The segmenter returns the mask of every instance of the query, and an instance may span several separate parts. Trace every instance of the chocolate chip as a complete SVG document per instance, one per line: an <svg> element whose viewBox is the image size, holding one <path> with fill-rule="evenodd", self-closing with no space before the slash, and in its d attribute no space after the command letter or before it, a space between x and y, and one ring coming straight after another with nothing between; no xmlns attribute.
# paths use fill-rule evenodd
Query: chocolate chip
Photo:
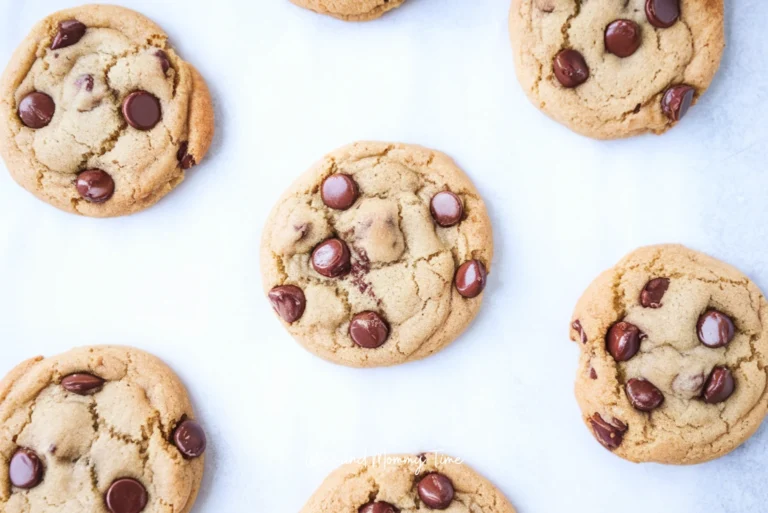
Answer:
<svg viewBox="0 0 768 513"><path fill-rule="evenodd" d="M110 175L104 171L99 169L92 169L81 172L77 177L76 182L76 188L81 197L92 203L103 203L110 199L114 193L115 185L114 181Z"/></svg>
<svg viewBox="0 0 768 513"><path fill-rule="evenodd" d="M487 277L486 269L483 263L478 260L470 260L461 265L457 271L455 277L455 286L460 295L469 299L474 298L481 294L485 288Z"/></svg>
<svg viewBox="0 0 768 513"><path fill-rule="evenodd" d="M354 204L358 197L359 193L358 186L351 176L339 173L331 175L323 181L321 189L321 197L325 205L333 209L340 210L347 210Z"/></svg>
<svg viewBox="0 0 768 513"><path fill-rule="evenodd" d="M196 458L202 455L205 451L207 444L206 434L198 422L190 419L185 419L175 429L173 433L173 443L184 457L190 459Z"/></svg>
<svg viewBox="0 0 768 513"><path fill-rule="evenodd" d="M669 286L670 282L669 278L656 278L649 281L645 286L640 295L640 302L643 307L656 309L662 306L661 301Z"/></svg>
<svg viewBox="0 0 768 513"><path fill-rule="evenodd" d="M731 371L725 367L715 367L712 371L705 386L703 396L705 403L714 404L722 402L728 399L734 391L735 387L734 379Z"/></svg>
<svg viewBox="0 0 768 513"><path fill-rule="evenodd" d="M603 446L610 450L614 450L620 446L623 440L623 437L628 428L625 424L617 419L613 419L611 423L605 421L599 413L595 413L589 420L596 438Z"/></svg>
<svg viewBox="0 0 768 513"><path fill-rule="evenodd" d="M171 64L169 58L166 52L160 49L158 49L154 54L158 59L160 63L163 72L165 75L170 68Z"/></svg>
<svg viewBox="0 0 768 513"><path fill-rule="evenodd" d="M553 67L555 75L559 82L566 88L574 88L586 82L590 75L589 67L581 53L575 50L570 49L559 52L554 60Z"/></svg>
<svg viewBox="0 0 768 513"><path fill-rule="evenodd" d="M662 99L662 110L667 117L674 122L681 120L687 113L693 101L695 91L693 87L686 85L677 85L668 89L665 93Z"/></svg>
<svg viewBox="0 0 768 513"><path fill-rule="evenodd" d="M50 48L54 50L67 47L76 44L82 38L86 31L86 26L82 23L74 19L60 22L58 31L54 38Z"/></svg>
<svg viewBox="0 0 768 513"><path fill-rule="evenodd" d="M672 390L677 394L684 398L689 399L700 396L705 380L704 374L695 374L693 375L680 373L672 380Z"/></svg>
<svg viewBox="0 0 768 513"><path fill-rule="evenodd" d="M448 508L453 500L455 492L451 480L443 474L434 472L428 474L420 480L417 486L419 496L424 504L431 509L443 510Z"/></svg>
<svg viewBox="0 0 768 513"><path fill-rule="evenodd" d="M349 326L349 334L353 341L359 346L368 349L374 349L379 347L384 344L389 335L389 327L385 320L377 313L371 311L367 311L356 314L352 319Z"/></svg>
<svg viewBox="0 0 768 513"><path fill-rule="evenodd" d="M196 165L196 162L194 157L188 153L188 143L189 142L185 141L180 144L179 149L177 152L177 160L179 161L181 169L186 170Z"/></svg>
<svg viewBox="0 0 768 513"><path fill-rule="evenodd" d="M19 448L11 458L9 469L9 477L12 485L18 488L25 489L30 489L39 485L43 477L43 466L41 460L34 451L24 448Z"/></svg>
<svg viewBox="0 0 768 513"><path fill-rule="evenodd" d="M61 386L68 391L80 395L87 395L100 389L106 381L101 378L88 373L75 373L65 376L61 381Z"/></svg>
<svg viewBox="0 0 768 513"><path fill-rule="evenodd" d="M399 510L392 505L386 502L381 502L377 501L368 503L362 506L358 509L358 513L399 513Z"/></svg>
<svg viewBox="0 0 768 513"><path fill-rule="evenodd" d="M590 371L590 379L594 380L598 379L598 376L594 368L591 368Z"/></svg>
<svg viewBox="0 0 768 513"><path fill-rule="evenodd" d="M639 350L641 340L647 337L637 326L624 321L614 324L610 329L606 338L606 344L608 352L612 355L615 360L620 362L627 361L633 357Z"/></svg>
<svg viewBox="0 0 768 513"><path fill-rule="evenodd" d="M712 348L724 347L732 341L735 335L735 328L733 323L728 316L716 310L707 310L699 319L697 323L697 332L699 340L706 346Z"/></svg>
<svg viewBox="0 0 768 513"><path fill-rule="evenodd" d="M456 225L461 221L464 212L462 200L455 194L449 191L442 191L433 196L430 205L430 209L432 216L438 225L442 227L450 227Z"/></svg>
<svg viewBox="0 0 768 513"><path fill-rule="evenodd" d="M74 82L75 86L79 89L85 89L86 92L91 92L94 87L94 78L91 74L86 74L78 77Z"/></svg>
<svg viewBox="0 0 768 513"><path fill-rule="evenodd" d="M269 299L274 309L286 323L292 323L300 319L304 312L306 304L305 296L301 288L292 285L275 286L268 294Z"/></svg>
<svg viewBox="0 0 768 513"><path fill-rule="evenodd" d="M328 239L316 247L313 252L311 257L313 268L320 274L325 277L334 278L347 274L351 268L351 256L346 243L339 239Z"/></svg>
<svg viewBox="0 0 768 513"><path fill-rule="evenodd" d="M162 115L160 102L155 96L148 92L144 91L135 91L127 96L124 100L122 106L122 112L124 117L130 126L139 130L149 130L156 126L161 119Z"/></svg>
<svg viewBox="0 0 768 513"><path fill-rule="evenodd" d="M48 125L51 121L54 115L56 108L54 101L51 97L43 93L35 91L25 96L20 102L18 108L18 115L25 126L34 129L39 129Z"/></svg>
<svg viewBox="0 0 768 513"><path fill-rule="evenodd" d="M680 14L680 0L646 0L646 5L645 10L648 21L654 26L658 28L668 28L675 24L679 18Z"/></svg>
<svg viewBox="0 0 768 513"><path fill-rule="evenodd" d="M575 320L572 324L572 328L578 332L582 343L586 344L588 340L587 336L579 320Z"/></svg>
<svg viewBox="0 0 768 513"><path fill-rule="evenodd" d="M630 379L627 383L625 389L630 402L635 409L645 412L649 412L661 406L664 400L664 395L658 388L649 381L644 379Z"/></svg>
<svg viewBox="0 0 768 513"><path fill-rule="evenodd" d="M106 505L111 513L139 513L145 508L148 501L148 496L145 487L139 482L130 478L121 478L113 482L105 494L105 499Z"/></svg>
<svg viewBox="0 0 768 513"><path fill-rule="evenodd" d="M642 41L640 28L634 21L623 19L611 22L606 28L604 38L605 47L607 51L621 58L629 57L637 51Z"/></svg>

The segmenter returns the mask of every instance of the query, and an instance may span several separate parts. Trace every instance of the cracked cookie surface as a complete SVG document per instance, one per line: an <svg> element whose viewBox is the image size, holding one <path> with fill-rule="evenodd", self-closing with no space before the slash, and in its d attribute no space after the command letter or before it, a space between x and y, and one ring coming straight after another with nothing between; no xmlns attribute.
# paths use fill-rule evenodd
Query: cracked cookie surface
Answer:
<svg viewBox="0 0 768 513"><path fill-rule="evenodd" d="M442 454L426 453L418 455L384 455L365 459L344 465L335 471L326 479L304 507L300 513L422 513L430 511L441 510L451 513L515 513L515 509L497 488L458 459Z"/></svg>
<svg viewBox="0 0 768 513"><path fill-rule="evenodd" d="M767 371L768 355L768 303L757 286L735 268L708 256L677 245L661 245L638 249L596 279L578 302L572 319L570 337L582 347L575 392L586 424L600 443L623 458L637 462L651 461L674 464L693 464L717 458L735 449L753 434L761 424L768 407Z"/></svg>
<svg viewBox="0 0 768 513"><path fill-rule="evenodd" d="M112 346L82 347L52 358L38 357L22 363L0 382L0 510L5 513L90 512L99 513L188 512L194 503L203 474L205 435L196 421L185 389L173 372L157 358L136 349Z"/></svg>
<svg viewBox="0 0 768 513"><path fill-rule="evenodd" d="M332 362L359 367L387 366L423 358L447 346L468 326L479 310L493 254L492 231L485 205L469 178L444 154L417 146L367 142L350 145L326 156L288 189L270 215L264 231L261 254L264 291L292 335L310 351Z"/></svg>
<svg viewBox="0 0 768 513"><path fill-rule="evenodd" d="M388 11L398 7L403 4L405 0L290 0L295 4L322 14L326 14L347 21L367 21L375 19L381 16Z"/></svg>
<svg viewBox="0 0 768 513"><path fill-rule="evenodd" d="M694 102L706 91L718 69L725 43L723 0L513 0L510 15L510 31L518 79L532 102L552 118L581 134L598 139L614 139L650 132L663 133L676 124Z"/></svg>
<svg viewBox="0 0 768 513"><path fill-rule="evenodd" d="M210 145L214 129L214 115L208 88L197 70L177 55L161 28L139 13L116 6L90 5L54 13L37 24L13 55L0 84L0 151L11 174L18 183L41 199L63 210L94 217L106 217L130 214L153 205L182 181L186 170L202 160Z"/></svg>

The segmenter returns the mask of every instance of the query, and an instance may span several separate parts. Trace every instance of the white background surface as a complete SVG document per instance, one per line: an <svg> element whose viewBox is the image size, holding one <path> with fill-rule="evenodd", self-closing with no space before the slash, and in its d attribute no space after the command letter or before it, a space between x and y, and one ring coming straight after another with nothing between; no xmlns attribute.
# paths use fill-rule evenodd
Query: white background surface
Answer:
<svg viewBox="0 0 768 513"><path fill-rule="evenodd" d="M217 106L217 136L209 158L188 173L188 180L153 209L125 219L93 220L62 213L35 199L0 171L0 375L28 356L58 353L80 344L133 344L163 357L185 380L210 439L205 482L195 512L297 512L330 470L349 458L385 452L416 452L439 449L462 458L498 485L522 513L589 512L764 512L768 506L768 427L727 457L708 464L684 468L626 463L599 446L582 424L572 391L578 348L567 339L569 316L577 298L597 273L640 244L677 241L731 262L768 290L768 127L765 24L768 8L761 0L727 0L728 47L721 72L708 92L679 127L667 134L606 143L579 137L551 121L529 104L515 79L507 31L508 0L409 0L404 7L371 24L346 24L299 9L285 0L124 0L165 27L180 52L208 78ZM275 200L294 178L331 149L362 138L418 143L448 152L468 172L486 199L495 228L496 256L482 312L468 332L445 351L422 362L386 369L355 371L329 364L307 353L286 334L262 296L257 254L262 226ZM0 0L0 59L4 63L35 21L74 1Z"/></svg>

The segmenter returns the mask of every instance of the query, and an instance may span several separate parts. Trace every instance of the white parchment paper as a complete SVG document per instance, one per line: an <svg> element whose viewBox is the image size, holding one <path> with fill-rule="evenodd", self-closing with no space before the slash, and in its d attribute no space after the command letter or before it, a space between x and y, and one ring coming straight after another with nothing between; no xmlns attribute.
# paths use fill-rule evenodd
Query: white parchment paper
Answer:
<svg viewBox="0 0 768 513"><path fill-rule="evenodd" d="M768 428L763 428L740 449L715 462L692 467L629 464L602 449L582 424L572 390L578 350L567 338L570 311L582 291L598 273L641 244L678 241L732 263L768 290L768 105L766 66L768 5L758 0L727 0L728 47L720 74L707 94L678 128L662 137L646 136L618 142L597 142L570 133L531 107L515 80L507 26L508 0L409 0L404 7L371 24L347 24L299 9L285 0L123 0L163 25L184 57L197 66L209 81L217 106L217 136L210 155L175 192L148 211L126 218L99 221L62 213L33 198L0 169L0 374L31 355L52 355L82 344L128 344L149 350L166 360L187 383L210 439L205 481L195 512L297 512L327 474L346 459L380 453L440 450L463 458L500 487L522 513L765 512L768 508ZM305 352L283 330L261 293L258 250L263 223L278 196L296 177L329 150L359 139L414 142L447 152L468 172L486 199L495 228L496 256L481 315L463 337L436 357L395 368L359 371L331 365ZM0 59L3 65L34 22L55 10L77 4L68 0L0 0Z"/></svg>

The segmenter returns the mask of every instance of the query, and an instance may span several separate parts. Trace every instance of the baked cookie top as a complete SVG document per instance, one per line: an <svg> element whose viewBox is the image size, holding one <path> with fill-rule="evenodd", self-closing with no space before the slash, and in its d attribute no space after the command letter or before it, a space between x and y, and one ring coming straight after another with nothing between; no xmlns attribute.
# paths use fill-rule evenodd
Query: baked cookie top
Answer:
<svg viewBox="0 0 768 513"><path fill-rule="evenodd" d="M295 4L322 14L327 14L346 21L369 21L378 18L388 11L400 6L406 0L290 0Z"/></svg>
<svg viewBox="0 0 768 513"><path fill-rule="evenodd" d="M510 16L510 29L518 78L532 102L555 120L586 136L602 139L620 138L648 132L663 133L683 117L689 108L708 87L718 69L725 42L723 0L610 0L589 2L581 0L513 0Z"/></svg>
<svg viewBox="0 0 768 513"><path fill-rule="evenodd" d="M268 219L262 240L262 273L265 292L292 335L313 353L336 363L359 367L392 365L433 355L456 338L467 326L479 310L493 254L491 225L483 201L469 179L445 154L411 145L364 142L350 145L328 155L294 183L282 197Z"/></svg>
<svg viewBox="0 0 768 513"><path fill-rule="evenodd" d="M186 170L200 161L208 150L213 134L214 116L209 92L200 74L176 54L162 29L141 14L118 6L90 5L55 13L38 23L15 52L0 82L0 151L14 179L41 199L63 210L95 217L119 216L136 212L152 205L182 181Z"/></svg>
<svg viewBox="0 0 768 513"><path fill-rule="evenodd" d="M735 268L705 255L677 245L661 245L638 249L596 279L580 299L573 314L570 336L582 348L575 392L585 421L599 442L622 457L637 462L651 461L675 464L693 464L716 458L730 452L753 434L763 420L768 407L766 368L768 361L768 304L758 287Z"/></svg>
<svg viewBox="0 0 768 513"><path fill-rule="evenodd" d="M98 346L80 348L55 357L31 359L21 364L0 382L0 511L7 513L36 513L52 511L80 511L118 513L188 512L194 503L203 473L203 453L206 445L205 434L197 423L185 389L173 372L157 358L136 349L122 347Z"/></svg>
<svg viewBox="0 0 768 513"><path fill-rule="evenodd" d="M515 509L497 488L458 459L442 454L427 453L418 455L386 455L365 459L344 465L335 471L326 479L304 507L300 513L419 513L442 510L452 513L515 513Z"/></svg>

